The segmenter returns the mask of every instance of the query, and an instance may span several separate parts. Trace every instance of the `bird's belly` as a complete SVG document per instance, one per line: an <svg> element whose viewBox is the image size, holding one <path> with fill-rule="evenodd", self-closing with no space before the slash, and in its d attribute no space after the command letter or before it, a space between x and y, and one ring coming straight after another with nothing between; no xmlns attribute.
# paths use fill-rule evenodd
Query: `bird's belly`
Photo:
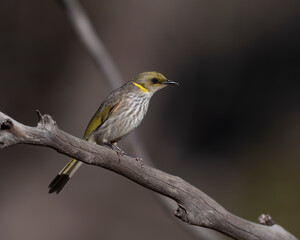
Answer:
<svg viewBox="0 0 300 240"><path fill-rule="evenodd" d="M117 142L134 130L135 128L139 126L145 114L145 112L137 110L132 112L132 113L127 111L123 111L118 114L115 114L112 116L105 122L93 133L95 141L99 144L103 144L105 142L114 143L112 142Z"/></svg>

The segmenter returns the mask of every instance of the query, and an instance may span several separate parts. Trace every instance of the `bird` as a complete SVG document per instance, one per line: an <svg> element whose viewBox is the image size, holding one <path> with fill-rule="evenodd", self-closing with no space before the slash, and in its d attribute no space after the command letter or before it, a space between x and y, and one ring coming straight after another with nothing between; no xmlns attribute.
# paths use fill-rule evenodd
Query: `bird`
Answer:
<svg viewBox="0 0 300 240"><path fill-rule="evenodd" d="M84 136L84 140L100 145L109 147L115 150L120 154L127 154L117 146L118 142L132 132L136 128L139 126L147 112L150 100L154 93L163 88L169 85L179 85L178 83L167 79L167 78L160 73L155 71L138 73L135 77L110 93L103 101L86 128ZM75 159L71 159L68 163L49 184L49 193L59 193L70 179L83 163Z"/></svg>

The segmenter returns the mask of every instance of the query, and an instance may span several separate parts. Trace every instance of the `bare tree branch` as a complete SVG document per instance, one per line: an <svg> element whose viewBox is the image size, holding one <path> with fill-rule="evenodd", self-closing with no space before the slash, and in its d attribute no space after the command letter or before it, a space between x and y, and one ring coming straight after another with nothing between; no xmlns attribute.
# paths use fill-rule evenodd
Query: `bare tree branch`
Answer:
<svg viewBox="0 0 300 240"><path fill-rule="evenodd" d="M4 114L0 112L0 149L17 144L28 144L44 146L52 148L61 153L77 159L87 164L94 165L104 168L117 173L149 189L176 201L178 208L174 213L176 217L189 224L213 229L229 236L235 239L252 240L264 239L281 240L297 240L294 236L277 224L271 226L254 223L238 217L229 212L211 198L201 191L179 177L171 175L146 165L142 167L140 163L134 159L127 156L120 156L114 151L105 147L90 143L61 131L57 126L55 121L48 115L42 115L37 111L39 119L37 127L32 127L24 125L16 121ZM263 223L270 222L270 216L266 215L260 218Z"/></svg>
<svg viewBox="0 0 300 240"><path fill-rule="evenodd" d="M106 49L101 40L97 35L88 16L77 0L59 0L59 2L63 7L66 12L72 26L78 37L82 42L84 46L88 52L91 56L97 67L104 76L109 86L113 89L117 88L124 82L117 68L114 64L109 54Z"/></svg>

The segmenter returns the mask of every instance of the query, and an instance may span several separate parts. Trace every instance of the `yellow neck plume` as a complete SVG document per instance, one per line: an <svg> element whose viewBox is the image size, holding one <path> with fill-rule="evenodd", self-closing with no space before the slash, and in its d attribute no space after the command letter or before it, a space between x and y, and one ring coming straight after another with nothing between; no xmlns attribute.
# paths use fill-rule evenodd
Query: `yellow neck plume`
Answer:
<svg viewBox="0 0 300 240"><path fill-rule="evenodd" d="M148 89L147 89L141 85L133 81L132 82L133 84L139 88L144 92L146 92L144 93L148 92Z"/></svg>

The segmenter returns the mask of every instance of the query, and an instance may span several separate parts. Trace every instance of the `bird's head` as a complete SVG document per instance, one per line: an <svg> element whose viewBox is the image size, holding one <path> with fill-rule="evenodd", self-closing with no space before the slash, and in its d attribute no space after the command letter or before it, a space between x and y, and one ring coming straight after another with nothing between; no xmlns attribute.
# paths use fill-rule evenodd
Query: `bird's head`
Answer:
<svg viewBox="0 0 300 240"><path fill-rule="evenodd" d="M175 82L167 79L160 73L156 72L144 72L137 75L137 76L133 78L132 83L142 91L146 93L152 93L152 94L161 89L169 85L177 85L179 84Z"/></svg>

